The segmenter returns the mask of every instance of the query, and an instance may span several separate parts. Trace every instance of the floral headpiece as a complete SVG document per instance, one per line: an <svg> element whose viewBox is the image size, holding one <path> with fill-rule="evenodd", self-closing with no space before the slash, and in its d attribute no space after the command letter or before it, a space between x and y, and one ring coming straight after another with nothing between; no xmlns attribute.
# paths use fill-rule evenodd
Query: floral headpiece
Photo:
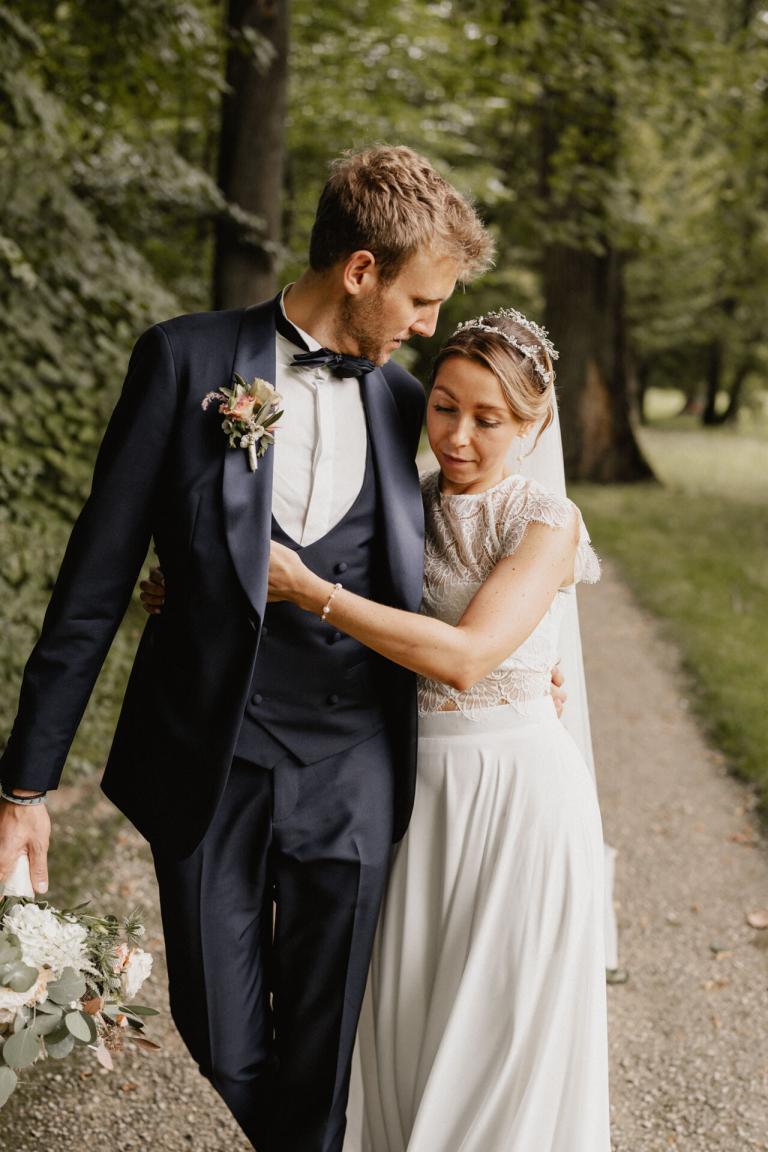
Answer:
<svg viewBox="0 0 768 1152"><path fill-rule="evenodd" d="M554 379L554 374L545 363L541 350L543 345L552 361L559 359L559 354L552 343L546 330L513 308L504 308L487 313L459 324L453 335L474 330L492 333L499 336L531 362L536 373L546 388ZM536 337L539 343L535 344L525 344L516 336L499 327L486 323L490 319L512 320Z"/></svg>

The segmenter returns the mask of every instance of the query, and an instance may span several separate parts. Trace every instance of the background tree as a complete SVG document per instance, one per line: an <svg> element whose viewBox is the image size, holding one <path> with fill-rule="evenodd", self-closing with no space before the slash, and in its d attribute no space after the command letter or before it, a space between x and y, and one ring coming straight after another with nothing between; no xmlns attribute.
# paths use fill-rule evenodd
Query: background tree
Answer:
<svg viewBox="0 0 768 1152"><path fill-rule="evenodd" d="M15 707L22 664L34 641L69 527L87 492L94 452L125 368L128 349L141 330L155 320L209 303L210 245L197 243L199 231L227 208L213 178L200 165L207 118L216 111L222 82L212 9L171 0L106 0L100 7L29 0L23 16L0 3L0 581L5 641L0 652L0 728L5 734ZM86 760L102 751L111 720L104 699L116 700L131 650L130 640L119 644L77 752Z"/></svg>
<svg viewBox="0 0 768 1152"><path fill-rule="evenodd" d="M222 104L221 127L218 160L218 182L231 210L217 219L213 293L214 307L222 308L244 306L274 293L282 233L289 20L289 0L227 0L228 41L226 72L227 88Z"/></svg>

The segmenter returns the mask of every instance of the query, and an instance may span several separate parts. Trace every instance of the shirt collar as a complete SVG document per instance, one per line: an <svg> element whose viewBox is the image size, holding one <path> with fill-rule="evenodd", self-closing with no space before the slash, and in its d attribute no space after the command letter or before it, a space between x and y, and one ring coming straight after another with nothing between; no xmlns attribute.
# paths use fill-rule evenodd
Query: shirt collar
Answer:
<svg viewBox="0 0 768 1152"><path fill-rule="evenodd" d="M288 323L296 330L305 342L309 351L316 351L323 346L308 333L301 328L293 321L288 318L284 306L284 297L287 291L293 284L288 284L282 289L279 300L279 306L283 315ZM278 332L278 340L282 341L289 346L295 351L295 348L288 339Z"/></svg>

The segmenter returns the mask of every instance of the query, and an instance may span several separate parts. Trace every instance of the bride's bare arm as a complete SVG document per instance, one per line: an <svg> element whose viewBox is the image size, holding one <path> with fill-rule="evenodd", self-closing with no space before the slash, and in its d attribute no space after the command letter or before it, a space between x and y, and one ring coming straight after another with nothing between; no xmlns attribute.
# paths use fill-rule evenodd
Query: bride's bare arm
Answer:
<svg viewBox="0 0 768 1152"><path fill-rule="evenodd" d="M544 616L559 588L571 581L579 531L578 514L574 511L573 523L560 529L533 522L515 554L500 561L472 600L458 624L454 626L432 618L382 605L341 589L333 597L328 621L333 625L394 662L420 674L464 691L488 674L523 643ZM269 600L289 600L307 610L320 615L335 586L305 568L296 552L273 543L270 560Z"/></svg>

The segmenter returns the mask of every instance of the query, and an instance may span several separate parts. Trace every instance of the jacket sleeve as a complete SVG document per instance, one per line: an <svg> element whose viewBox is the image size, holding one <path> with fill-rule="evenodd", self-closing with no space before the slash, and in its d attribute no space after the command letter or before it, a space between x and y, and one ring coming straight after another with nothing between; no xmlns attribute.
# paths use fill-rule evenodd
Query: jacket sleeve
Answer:
<svg viewBox="0 0 768 1152"><path fill-rule="evenodd" d="M17 715L0 764L0 777L5 788L55 789L73 739L104 660L126 610L150 542L153 501L172 432L177 401L177 381L171 345L164 330L157 325L141 335L132 352L124 385L98 452L90 495L74 525L38 639L24 671Z"/></svg>

